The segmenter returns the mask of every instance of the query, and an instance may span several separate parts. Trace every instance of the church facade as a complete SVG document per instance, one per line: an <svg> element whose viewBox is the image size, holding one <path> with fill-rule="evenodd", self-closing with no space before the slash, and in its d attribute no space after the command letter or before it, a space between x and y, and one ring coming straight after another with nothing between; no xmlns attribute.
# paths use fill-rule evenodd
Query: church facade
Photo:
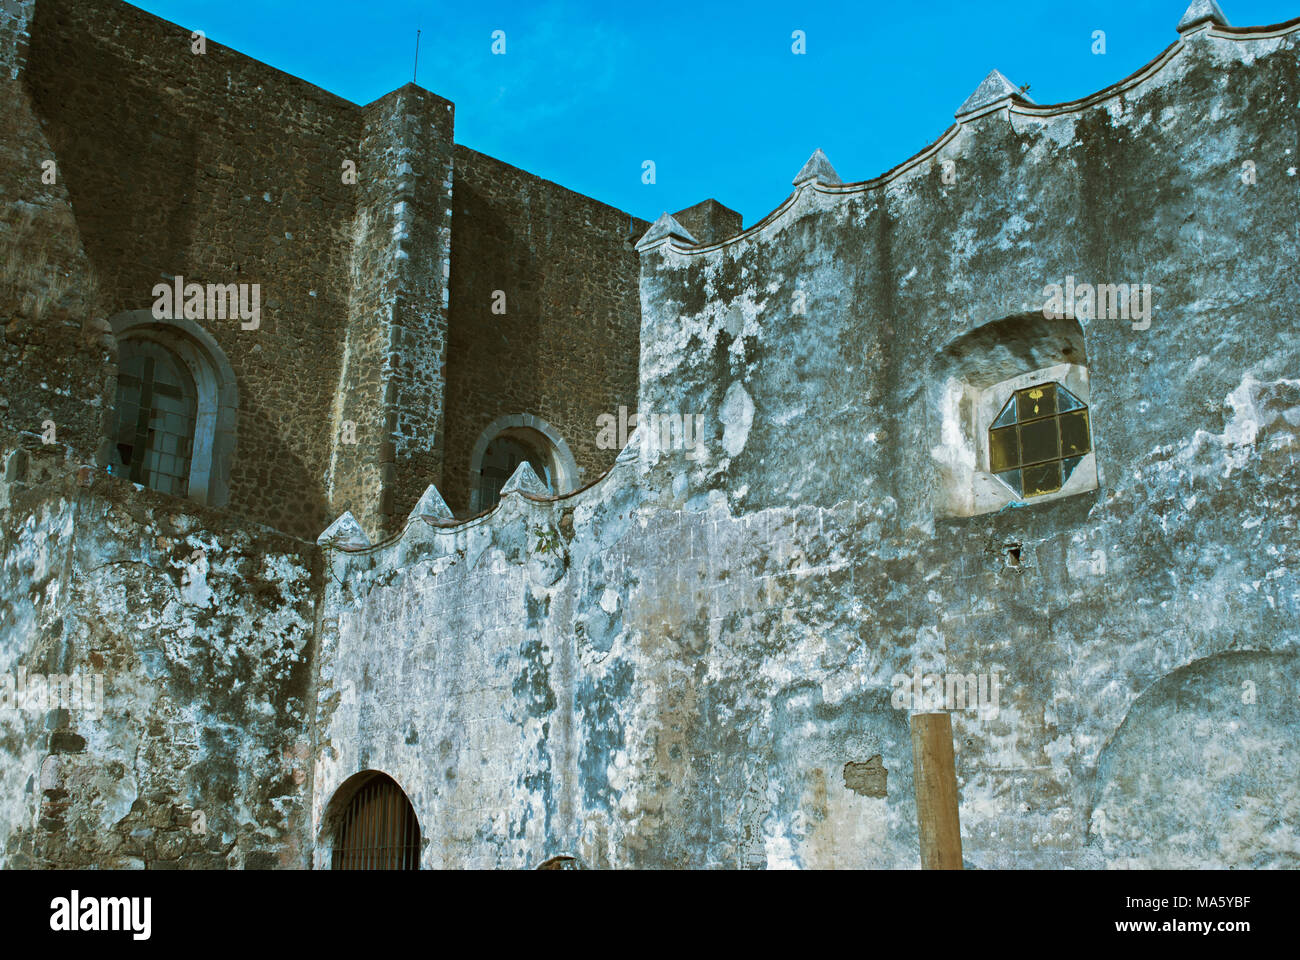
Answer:
<svg viewBox="0 0 1300 960"><path fill-rule="evenodd" d="M412 84L362 108L115 0L18 0L1 9L4 384L0 391L0 863L9 868L918 867L927 825L915 718L943 714L951 729L962 864L969 868L1295 867L1300 846L1300 561L1300 339L1300 22L1238 28L1209 0L1193 2L1166 48L1134 75L1073 103L1040 105L995 69L932 145L877 178L847 183L820 150L796 173L788 199L753 226L713 199L648 223L455 143L453 104Z"/></svg>

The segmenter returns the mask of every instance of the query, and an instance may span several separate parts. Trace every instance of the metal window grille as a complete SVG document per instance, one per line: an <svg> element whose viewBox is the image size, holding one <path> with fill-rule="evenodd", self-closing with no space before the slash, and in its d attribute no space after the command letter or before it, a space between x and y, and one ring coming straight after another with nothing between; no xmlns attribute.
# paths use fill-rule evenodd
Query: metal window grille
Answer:
<svg viewBox="0 0 1300 960"><path fill-rule="evenodd" d="M395 781L383 775L377 775L363 784L352 797L342 813L332 852L332 870L418 870L420 846L420 834L418 822L410 802Z"/></svg>

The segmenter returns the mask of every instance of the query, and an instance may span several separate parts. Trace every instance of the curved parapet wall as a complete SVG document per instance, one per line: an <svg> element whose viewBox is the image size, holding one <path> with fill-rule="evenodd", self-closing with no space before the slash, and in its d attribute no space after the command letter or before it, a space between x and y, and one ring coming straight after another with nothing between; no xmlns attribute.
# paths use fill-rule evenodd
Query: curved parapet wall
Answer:
<svg viewBox="0 0 1300 960"><path fill-rule="evenodd" d="M642 242L641 420L663 449L643 459L633 445L605 479L565 499L511 493L493 513L463 523L419 517L393 542L331 552L321 637L315 823L331 790L360 769L383 769L405 785L427 837L423 864L532 866L564 853L593 866L913 866L918 862L908 714L936 707L952 710L966 863L975 866L1058 867L1147 862L1128 840L1139 794L1121 764L1138 743L1169 740L1188 757L1238 749L1236 728L1169 726L1166 717L1183 684L1161 679L1196 662L1246 650L1230 675L1272 689L1277 658L1294 657L1300 581L1293 551L1300 391L1295 340L1297 23L1248 32L1204 21L1135 77L1077 103L1042 108L991 83L933 148L874 182L842 185L822 156L790 199L761 224L725 242L684 248L689 233L668 216ZM1095 478L1060 497L971 515L949 485L977 415L949 398L948 380L976 392L1041 368L1070 386L1091 414ZM1271 789L1275 772L1180 782L1183 814L1146 808L1139 827L1155 848L1184 828L1182 817L1228 818L1234 798L1260 787L1265 805L1251 822L1297 823L1293 796ZM1045 289L1078 283L1150 286L1130 318L1043 317ZM1220 865L1274 862L1297 842L1292 828L1252 838L1238 832L1213 855ZM1273 737L1295 734L1293 715L1273 710L1259 720Z"/></svg>
<svg viewBox="0 0 1300 960"><path fill-rule="evenodd" d="M852 185L807 178L777 210L744 233L720 243L690 248L668 235L642 248L641 411L707 411L719 436L726 416L756 409L743 449L700 470L700 481L724 487L736 512L801 502L831 502L844 495L843 480L895 498L921 527L933 521L935 496L904 489L932 481L935 448L944 446L943 421L926 401L928 370L948 344L988 324L1053 307L1050 287L1137 288L1133 311L1077 310L1096 381L1093 404L1102 477L1186 430L1186 409L1226 396L1274 344L1253 340L1292 318L1300 276L1291 266L1300 256L1300 180L1296 176L1299 20L1256 31L1205 24L1190 31L1147 67L1105 91L1069 104L1037 107L1012 94L968 112L934 145L880 178ZM1106 418L1141 406L1145 430L1115 432ZM1268 379L1288 369L1276 353L1256 378Z"/></svg>
<svg viewBox="0 0 1300 960"><path fill-rule="evenodd" d="M943 158L943 149L970 123L994 112L1007 119L1014 117L1043 119L1083 112L1090 108L1119 101L1122 113L1125 96L1140 96L1143 88L1166 82L1160 75L1170 65L1198 50L1195 44L1204 40L1225 40L1241 46L1221 46L1210 51L1211 56L1250 64L1256 56L1273 52L1279 46L1291 46L1300 27L1300 17L1279 24L1256 27L1235 27L1206 23L1166 48L1154 59L1124 79L1087 96L1058 104L1036 105L1015 88L990 95L983 84L956 112L956 121L930 145L879 176L864 181L842 182L837 175L832 178L798 175L794 181L797 188L805 185L827 194L852 194L888 186L918 170L927 173L926 164ZM790 210L801 191L797 190L770 213L740 233L712 243L694 243L689 234L682 231L660 231L652 227L638 244L641 249L674 239L676 252L691 255L705 254L763 234ZM1260 50L1250 47L1250 41L1288 40L1292 40ZM996 69L990 74L1010 84ZM819 149L814 155L829 163Z"/></svg>

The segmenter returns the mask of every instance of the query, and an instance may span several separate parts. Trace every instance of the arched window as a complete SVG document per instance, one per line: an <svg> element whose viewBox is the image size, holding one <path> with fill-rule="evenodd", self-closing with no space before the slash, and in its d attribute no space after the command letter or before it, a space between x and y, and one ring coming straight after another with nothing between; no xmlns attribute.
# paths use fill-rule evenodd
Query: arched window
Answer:
<svg viewBox="0 0 1300 960"><path fill-rule="evenodd" d="M238 393L233 369L215 340L191 320L156 320L148 309L118 315L110 319L118 347L118 381L112 431L101 451L101 463L115 475L158 490L214 506L227 504L238 407Z"/></svg>
<svg viewBox="0 0 1300 960"><path fill-rule="evenodd" d="M119 368L113 437L117 460L109 466L114 474L163 492L183 497L188 495L197 405L197 388L185 365L172 353L155 342L137 339L127 341L119 346Z"/></svg>
<svg viewBox="0 0 1300 960"><path fill-rule="evenodd" d="M576 489L578 473L575 461L567 445L546 422L529 414L503 417L494 422L481 434L472 454L470 468L470 513L477 513L495 506L499 499L501 489L520 464L527 461L538 476L552 493L561 494Z"/></svg>
<svg viewBox="0 0 1300 960"><path fill-rule="evenodd" d="M402 789L393 779L382 773L370 772L356 782L345 784L353 793L338 815L331 855L331 869L416 870L419 866L420 844L420 829L414 810Z"/></svg>
<svg viewBox="0 0 1300 960"><path fill-rule="evenodd" d="M522 430L499 435L489 442L480 461L478 492L478 503L481 510L491 507L498 501L502 487L522 462L528 461L534 471L552 493L554 492L554 469L551 455L544 444L522 434Z"/></svg>

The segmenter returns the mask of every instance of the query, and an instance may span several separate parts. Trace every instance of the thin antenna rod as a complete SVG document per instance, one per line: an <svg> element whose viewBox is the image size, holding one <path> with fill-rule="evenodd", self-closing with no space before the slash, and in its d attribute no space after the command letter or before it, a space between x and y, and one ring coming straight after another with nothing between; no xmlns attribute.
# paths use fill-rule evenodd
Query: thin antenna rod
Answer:
<svg viewBox="0 0 1300 960"><path fill-rule="evenodd" d="M413 73L413 82L416 82L418 73L419 40L421 31L417 28L417 38L415 52L415 63Z"/></svg>

